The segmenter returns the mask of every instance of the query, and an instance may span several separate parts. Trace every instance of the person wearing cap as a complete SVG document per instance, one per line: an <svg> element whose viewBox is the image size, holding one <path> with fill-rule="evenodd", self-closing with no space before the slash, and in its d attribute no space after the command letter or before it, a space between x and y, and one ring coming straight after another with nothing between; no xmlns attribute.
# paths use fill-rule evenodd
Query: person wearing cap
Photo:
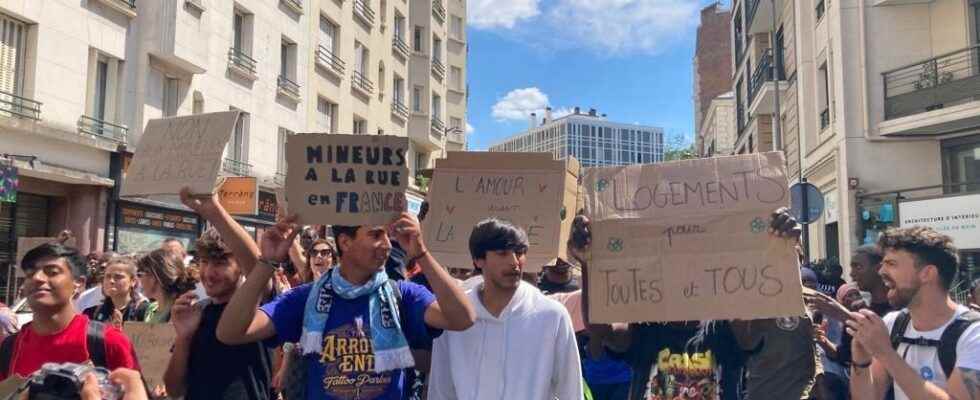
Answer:
<svg viewBox="0 0 980 400"><path fill-rule="evenodd" d="M537 285L538 289L546 295L558 293L569 293L580 289L580 284L574 277L571 270L572 265L562 258L558 257L551 260L543 266L543 272Z"/></svg>

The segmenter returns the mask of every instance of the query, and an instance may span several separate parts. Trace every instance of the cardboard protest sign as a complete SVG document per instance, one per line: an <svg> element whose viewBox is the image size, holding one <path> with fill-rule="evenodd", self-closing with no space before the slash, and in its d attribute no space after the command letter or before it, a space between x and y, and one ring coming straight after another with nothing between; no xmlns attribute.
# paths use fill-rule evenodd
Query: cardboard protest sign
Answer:
<svg viewBox="0 0 980 400"><path fill-rule="evenodd" d="M188 186L193 194L212 194L223 159L223 152L239 116L239 111L221 112L150 120L147 124L122 185L120 196L141 196L179 193L182 187Z"/></svg>
<svg viewBox="0 0 980 400"><path fill-rule="evenodd" d="M286 145L288 169L286 184L287 209L290 214L297 214L301 223L308 224L360 225L377 225L386 224L406 210L406 191L409 179L407 166L408 138L384 135L299 134L289 136Z"/></svg>
<svg viewBox="0 0 980 400"><path fill-rule="evenodd" d="M446 267L473 268L468 245L469 236L476 223L485 218L494 217L507 220L523 228L527 234L530 245L525 266L526 271L539 271L546 262L556 257L565 257L566 243L575 211L579 165L576 160L556 161L550 153L464 152L450 152L446 159L437 160L428 196L429 210L423 229L428 250Z"/></svg>
<svg viewBox="0 0 980 400"><path fill-rule="evenodd" d="M590 319L600 322L678 321L720 319L751 319L802 315L803 307L798 262L791 240L771 238L767 232L773 210L788 204L789 194L783 155L775 152L760 154L684 161L662 164L590 169L582 178L587 214L593 219L591 259L588 278Z"/></svg>
<svg viewBox="0 0 980 400"><path fill-rule="evenodd" d="M256 177L227 177L222 182L216 191L219 202L229 214L236 215L255 215L258 210L258 185Z"/></svg>
<svg viewBox="0 0 980 400"><path fill-rule="evenodd" d="M130 340L134 348L145 380L149 389L164 385L163 376L166 371L171 355L171 349L175 341L176 335L174 328L171 324L157 324L137 322L126 322L123 326L123 330Z"/></svg>

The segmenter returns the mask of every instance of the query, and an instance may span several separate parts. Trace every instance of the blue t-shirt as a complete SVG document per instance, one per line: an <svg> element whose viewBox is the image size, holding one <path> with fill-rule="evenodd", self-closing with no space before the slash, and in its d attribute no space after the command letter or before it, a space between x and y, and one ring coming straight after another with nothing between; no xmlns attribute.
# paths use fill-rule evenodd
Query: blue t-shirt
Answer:
<svg viewBox="0 0 980 400"><path fill-rule="evenodd" d="M319 400L375 399L401 400L405 385L405 374L404 370L390 371L380 374L374 373L373 356L369 318L369 296L348 300L335 295L323 335L322 355L307 355L307 398ZM424 321L425 310L435 299L434 295L424 287L410 282L398 281L401 294L399 309L401 327L411 348L425 348L441 331L427 326ZM305 305L313 284L307 284L291 290L260 308L269 316L277 331L277 337L273 339L271 344L300 341ZM366 322L359 329L355 322L357 317Z"/></svg>

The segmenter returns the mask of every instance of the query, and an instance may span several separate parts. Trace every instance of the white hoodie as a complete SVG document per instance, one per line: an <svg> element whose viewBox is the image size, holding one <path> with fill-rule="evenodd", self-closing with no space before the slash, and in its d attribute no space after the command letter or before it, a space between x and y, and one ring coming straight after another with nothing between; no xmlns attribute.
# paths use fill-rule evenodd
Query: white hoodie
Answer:
<svg viewBox="0 0 980 400"><path fill-rule="evenodd" d="M522 282L498 319L487 311L478 295L481 284L466 291L467 295L476 308L477 320L471 328L461 332L446 331L434 342L428 392L428 400L491 400L510 399L533 400L580 400L584 397L579 354L570 317L566 309L558 302L548 298L526 282Z"/></svg>

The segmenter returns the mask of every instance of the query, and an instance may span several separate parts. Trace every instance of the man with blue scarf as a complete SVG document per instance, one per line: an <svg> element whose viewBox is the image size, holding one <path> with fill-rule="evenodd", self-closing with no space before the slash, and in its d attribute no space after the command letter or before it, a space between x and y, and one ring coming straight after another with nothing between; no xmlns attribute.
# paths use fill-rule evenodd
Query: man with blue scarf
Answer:
<svg viewBox="0 0 980 400"><path fill-rule="evenodd" d="M476 318L473 306L450 276L427 251L418 221L408 213L404 213L388 226L333 226L340 259L339 265L313 283L298 287L260 308L256 308L265 285L275 270L274 265L288 258L288 251L298 231L292 219L286 219L265 233L261 241L262 259L230 302L218 326L218 337L222 342L233 344L266 341L271 343L298 342L303 353L304 395L305 399L401 399L406 390L404 369L415 366L410 348L423 346L445 330L462 330L472 326ZM389 234L394 236L405 253L406 265L418 264L430 283L434 294L425 288L410 282L389 280L384 268L392 247Z"/></svg>

